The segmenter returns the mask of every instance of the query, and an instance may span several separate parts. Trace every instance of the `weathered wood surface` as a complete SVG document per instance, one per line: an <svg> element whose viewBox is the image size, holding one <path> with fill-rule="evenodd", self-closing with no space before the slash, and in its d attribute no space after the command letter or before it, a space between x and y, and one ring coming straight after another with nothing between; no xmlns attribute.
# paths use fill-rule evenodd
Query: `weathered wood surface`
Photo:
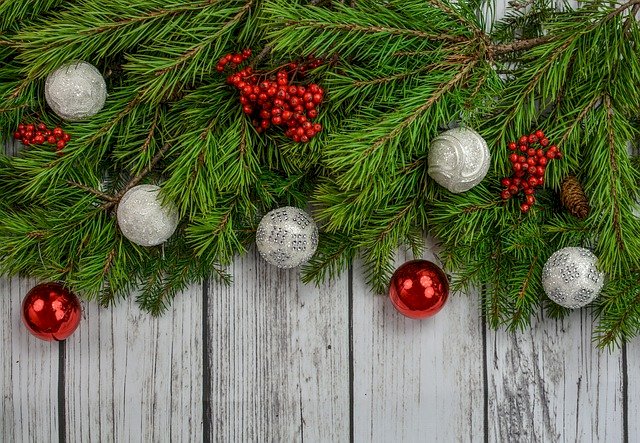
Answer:
<svg viewBox="0 0 640 443"><path fill-rule="evenodd" d="M208 415L205 432L215 440L228 441L254 441L259 440L282 441L346 441L349 436L349 372L348 277L344 276L336 282L320 289L299 283L298 270L278 270L268 265L253 251L246 258L237 261L231 270L236 277L233 286L212 285L207 292L207 328L209 332L208 359Z"/></svg>
<svg viewBox="0 0 640 443"><path fill-rule="evenodd" d="M202 328L202 286L195 286L177 298L168 312L162 318L154 318L139 310L133 299L113 308L100 308L92 303L85 303L82 326L65 344L61 368L65 376L64 403L66 436L68 441L110 440L116 437L117 441L179 441L187 436L196 437L202 434L203 333Z"/></svg>
<svg viewBox="0 0 640 443"><path fill-rule="evenodd" d="M471 297L461 294L453 294L444 307L435 317L421 321L405 318L396 312L388 297L374 295L368 290L361 271L356 267L353 283L353 307L354 429L355 441L423 441L435 439L454 441L468 441L481 439L484 432L483 345L483 329L477 297ZM397 264L414 257L401 253ZM437 262L432 254L427 253L424 258Z"/></svg>

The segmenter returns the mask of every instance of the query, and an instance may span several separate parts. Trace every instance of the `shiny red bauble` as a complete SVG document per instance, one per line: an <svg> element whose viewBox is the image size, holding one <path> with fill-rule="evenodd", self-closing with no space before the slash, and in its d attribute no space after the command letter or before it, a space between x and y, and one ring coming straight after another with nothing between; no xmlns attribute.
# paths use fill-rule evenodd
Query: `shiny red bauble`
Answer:
<svg viewBox="0 0 640 443"><path fill-rule="evenodd" d="M22 305L22 319L29 332L40 339L48 341L61 341L69 337L79 325L81 317L81 306L77 296L58 283L46 283L38 285L31 289L24 299Z"/></svg>
<svg viewBox="0 0 640 443"><path fill-rule="evenodd" d="M430 261L422 260L415 260L404 263L394 273L391 279L389 290L389 296L395 308L402 314L410 318L419 319L433 316L442 309L448 297L449 291L449 283L447 277L439 267Z"/></svg>

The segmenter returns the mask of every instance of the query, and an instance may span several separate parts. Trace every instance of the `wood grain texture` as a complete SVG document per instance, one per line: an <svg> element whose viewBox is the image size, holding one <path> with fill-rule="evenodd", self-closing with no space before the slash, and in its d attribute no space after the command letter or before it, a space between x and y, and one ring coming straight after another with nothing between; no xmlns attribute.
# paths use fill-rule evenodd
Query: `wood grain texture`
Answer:
<svg viewBox="0 0 640 443"><path fill-rule="evenodd" d="M487 346L488 365L489 441L515 440L520 441L622 441L624 433L623 424L624 403L623 388L623 363L621 350L611 353L597 350L592 342L592 317L587 309L577 311L563 321L543 320L533 321L532 328L521 333L513 334L502 331L489 331Z"/></svg>
<svg viewBox="0 0 640 443"><path fill-rule="evenodd" d="M626 414L627 434L629 443L640 443L640 344L640 337L636 337L626 345L625 354L626 359L625 362L626 394L627 403L626 408Z"/></svg>
<svg viewBox="0 0 640 443"><path fill-rule="evenodd" d="M59 430L58 425L58 374L59 344L55 342L45 342L30 335L21 320L21 301L34 284L32 280L8 279L0 278L0 292L2 296L3 320L0 324L0 336L2 347L0 354L0 378L3 383L3 394L0 406L0 440L10 442L47 441L57 438Z"/></svg>
<svg viewBox="0 0 640 443"><path fill-rule="evenodd" d="M483 353L482 324L477 297L452 294L444 308L434 317L422 320L408 319L397 313L387 296L372 295L363 281L362 271L356 268L353 291L354 441L392 442L459 441L481 440L484 433ZM438 263L430 252L424 258ZM402 255L399 264L412 257Z"/></svg>
<svg viewBox="0 0 640 443"><path fill-rule="evenodd" d="M230 269L236 280L230 287L212 284L208 297L208 328L210 332L210 420L208 432L214 441L345 441L349 436L348 315L348 281L345 277L320 289L299 283L298 270L280 270L267 264L253 251L237 261Z"/></svg>
<svg viewBox="0 0 640 443"><path fill-rule="evenodd" d="M149 441L160 442L202 438L202 286L194 286L176 298L168 312L159 318L154 318L139 309L132 297L113 308L100 308L94 303L85 303L83 320L79 329L66 343L66 355L64 365L66 373L66 436L68 441L87 441L91 440L118 441Z"/></svg>

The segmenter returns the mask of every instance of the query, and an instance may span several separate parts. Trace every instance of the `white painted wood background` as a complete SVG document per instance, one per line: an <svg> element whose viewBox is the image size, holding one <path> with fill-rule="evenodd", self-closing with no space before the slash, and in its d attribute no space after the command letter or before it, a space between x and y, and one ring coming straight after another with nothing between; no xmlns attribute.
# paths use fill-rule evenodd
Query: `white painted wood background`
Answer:
<svg viewBox="0 0 640 443"><path fill-rule="evenodd" d="M0 278L1 309L4 314L0 327L0 376L4 391L0 407L0 442L91 441L349 441L363 442L486 441L563 441L640 442L640 339L612 353L596 350L591 341L593 325L591 315L584 309L559 322L540 317L529 331L515 334L487 329L475 294L453 296L437 317L417 322L398 315L387 298L369 293L358 265L334 283L318 288L300 284L297 271L279 271L267 265L253 251L232 266L235 283L229 287L207 284L193 287L178 297L165 317L153 319L139 310L132 301L107 310L86 302L80 329L64 343L45 343L30 336L20 322L20 302L34 281Z"/></svg>

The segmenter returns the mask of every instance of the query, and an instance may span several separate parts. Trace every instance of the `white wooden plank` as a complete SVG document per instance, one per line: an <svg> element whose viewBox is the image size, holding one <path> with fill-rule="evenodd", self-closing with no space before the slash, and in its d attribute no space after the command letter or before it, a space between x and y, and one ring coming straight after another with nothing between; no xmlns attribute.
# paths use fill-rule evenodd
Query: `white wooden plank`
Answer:
<svg viewBox="0 0 640 443"><path fill-rule="evenodd" d="M354 277L353 321L354 377L354 440L380 442L469 441L481 439L484 432L483 387L483 351L482 328L478 299L475 295L451 294L444 308L433 317L421 320L409 319L396 312L388 297L373 295L364 282L361 270L356 269ZM427 252L424 258L438 263L432 253ZM407 254L402 254L398 264L412 258Z"/></svg>
<svg viewBox="0 0 640 443"><path fill-rule="evenodd" d="M623 441L623 397L622 354L620 350L611 353L597 350L592 342L592 316L586 309L577 311L562 321L544 320L534 321L531 329L515 334L502 331L490 331L487 350L488 360L489 402L489 441L517 440L522 441Z"/></svg>
<svg viewBox="0 0 640 443"><path fill-rule="evenodd" d="M637 369L640 368L640 336L632 339L626 346L626 358L627 390L626 394L627 402L626 417L628 438L629 443L640 443L640 423L638 419L640 416L640 371Z"/></svg>
<svg viewBox="0 0 640 443"><path fill-rule="evenodd" d="M91 440L118 441L151 441L158 442L200 439L202 434L202 286L194 286L174 300L170 310L157 319L138 308L133 298L109 309L100 308L94 303L85 303L85 311L80 329L67 341L65 362L66 374L66 428L68 441L87 441Z"/></svg>
<svg viewBox="0 0 640 443"><path fill-rule="evenodd" d="M58 390L59 346L58 342L45 342L30 335L21 320L21 301L34 284L32 280L14 278L10 279L0 278L0 291L4 315L0 327L0 336L2 347L0 354L0 377L3 383L3 395L0 404L0 439L4 441L18 442L37 441L49 441L58 437Z"/></svg>
<svg viewBox="0 0 640 443"><path fill-rule="evenodd" d="M232 286L212 285L208 300L209 308L211 390L211 411L210 434L214 441L346 441L349 435L348 318L348 281L346 277L322 288L300 284L297 270L280 270L267 264L254 251L237 260L230 270L236 278Z"/></svg>

